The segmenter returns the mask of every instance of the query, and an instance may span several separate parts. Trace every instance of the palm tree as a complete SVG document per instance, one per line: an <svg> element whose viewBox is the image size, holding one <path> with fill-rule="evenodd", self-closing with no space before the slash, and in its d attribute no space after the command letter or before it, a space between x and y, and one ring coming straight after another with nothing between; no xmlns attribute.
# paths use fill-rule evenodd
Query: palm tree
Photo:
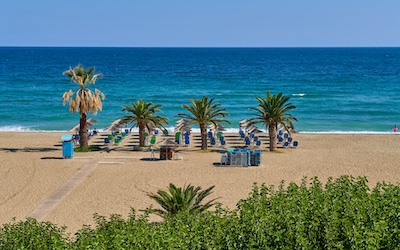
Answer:
<svg viewBox="0 0 400 250"><path fill-rule="evenodd" d="M284 129L290 133L290 129L294 129L292 121L297 121L297 119L290 114L286 113L289 111L296 108L295 106L288 102L291 97L285 96L281 93L277 95L272 95L268 91L266 98L256 97L256 99L259 103L257 108L250 108L250 110L254 110L258 112L255 118L249 119L252 121L258 123L264 123L269 132L270 144L270 151L273 151L277 149L277 135L278 125L282 125Z"/></svg>
<svg viewBox="0 0 400 250"><path fill-rule="evenodd" d="M149 209L149 211L158 215L162 217L174 215L180 212L188 212L192 213L197 212L202 212L213 206L216 203L213 203L217 198L209 201L204 204L200 204L204 199L212 193L211 190L215 187L212 186L205 190L201 191L201 187L194 187L189 184L189 185L182 188L177 188L172 182L169 186L169 192L162 190L158 190L157 194L151 193L147 195L154 200L160 205L161 205L162 209Z"/></svg>
<svg viewBox="0 0 400 250"><path fill-rule="evenodd" d="M79 111L80 115L80 128L79 132L80 138L80 147L88 147L88 134L87 117L87 113L92 112L95 116L98 110L102 110L102 102L105 98L105 96L100 90L96 89L93 91L87 87L90 84L95 84L98 77L103 75L101 73L95 74L94 73L95 68L93 67L86 69L81 65L77 65L73 70L72 68L62 73L67 76L68 76L71 81L76 83L80 87L76 90L70 90L65 92L62 97L62 101L64 105L69 101L69 109L72 114Z"/></svg>
<svg viewBox="0 0 400 250"><path fill-rule="evenodd" d="M135 126L139 128L139 146L145 146L145 130L151 131L154 128L160 127L160 128L164 129L163 124L167 124L167 118L160 116L154 114L161 111L159 108L163 105L159 104L154 105L152 102L146 102L142 100L138 100L137 103L133 102L130 104L123 106L123 111L126 111L132 113L132 115L122 117L122 122L131 122Z"/></svg>
<svg viewBox="0 0 400 250"><path fill-rule="evenodd" d="M203 99L190 99L191 106L186 105L182 105L183 108L189 111L192 115L180 113L176 116L189 120L189 122L199 124L201 135L202 144L201 147L202 151L207 149L207 125L211 123L217 126L217 123L225 122L231 124L230 122L225 119L225 115L229 115L225 108L220 108L220 104L217 102L212 105L214 98L208 99L208 96L203 96Z"/></svg>

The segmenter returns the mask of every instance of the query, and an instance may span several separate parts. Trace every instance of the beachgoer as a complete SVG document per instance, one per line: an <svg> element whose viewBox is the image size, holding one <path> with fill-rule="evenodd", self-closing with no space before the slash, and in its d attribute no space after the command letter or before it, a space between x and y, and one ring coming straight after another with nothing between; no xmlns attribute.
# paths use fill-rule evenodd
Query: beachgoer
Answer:
<svg viewBox="0 0 400 250"><path fill-rule="evenodd" d="M395 134L398 130L397 126L395 124L394 127L392 129Z"/></svg>

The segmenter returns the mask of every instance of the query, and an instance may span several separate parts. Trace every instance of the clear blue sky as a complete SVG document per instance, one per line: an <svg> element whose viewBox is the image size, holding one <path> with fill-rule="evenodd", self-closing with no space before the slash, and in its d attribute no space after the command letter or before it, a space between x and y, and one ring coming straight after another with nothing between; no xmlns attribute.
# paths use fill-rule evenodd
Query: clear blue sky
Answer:
<svg viewBox="0 0 400 250"><path fill-rule="evenodd" d="M160 47L316 47L393 46L400 47L400 0L224 0L109 0L0 0L0 46L71 46Z"/></svg>

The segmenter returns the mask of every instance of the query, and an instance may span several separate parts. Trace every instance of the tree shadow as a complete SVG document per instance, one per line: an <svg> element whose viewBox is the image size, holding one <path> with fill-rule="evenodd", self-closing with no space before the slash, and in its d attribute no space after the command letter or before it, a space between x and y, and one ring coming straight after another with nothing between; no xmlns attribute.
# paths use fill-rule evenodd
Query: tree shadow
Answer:
<svg viewBox="0 0 400 250"><path fill-rule="evenodd" d="M0 148L0 151L17 152L46 152L55 151L59 151L59 149L55 148L40 148L27 147L23 148Z"/></svg>

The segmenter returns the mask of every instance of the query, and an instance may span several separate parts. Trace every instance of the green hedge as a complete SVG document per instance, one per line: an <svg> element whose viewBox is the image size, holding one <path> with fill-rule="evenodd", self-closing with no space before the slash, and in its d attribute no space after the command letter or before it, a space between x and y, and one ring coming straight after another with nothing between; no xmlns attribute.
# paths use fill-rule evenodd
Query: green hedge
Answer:
<svg viewBox="0 0 400 250"><path fill-rule="evenodd" d="M300 186L293 183L286 186L282 183L278 188L254 185L253 189L248 198L238 202L238 210L228 210L219 206L213 211L209 211L199 214L180 214L161 223L149 223L148 214L137 216L133 210L126 221L119 215L111 215L109 219L95 214L96 225L94 229L84 227L76 233L75 237L69 238L65 233L65 228L59 228L49 223L39 223L31 219L24 222L14 222L3 226L0 231L0 249L400 249L400 185L378 183L374 189L369 190L366 178L356 178L343 176L335 180L329 179L324 187L316 177L308 182L305 178Z"/></svg>

